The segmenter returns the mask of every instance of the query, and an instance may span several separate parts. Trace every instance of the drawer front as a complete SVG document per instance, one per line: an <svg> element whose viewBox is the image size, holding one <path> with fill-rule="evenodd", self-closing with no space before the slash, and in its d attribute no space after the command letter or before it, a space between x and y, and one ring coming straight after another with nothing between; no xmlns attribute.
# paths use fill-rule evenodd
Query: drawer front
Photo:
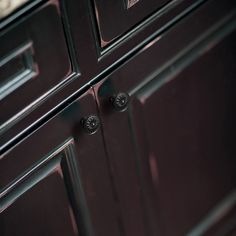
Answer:
<svg viewBox="0 0 236 236"><path fill-rule="evenodd" d="M106 46L111 41L124 33L141 21L156 11L161 8L170 1L168 0L147 0L149 1L141 0L118 0L113 1L99 0L94 0L94 5L96 14L96 18L99 30L100 38L102 47Z"/></svg>
<svg viewBox="0 0 236 236"><path fill-rule="evenodd" d="M132 33L136 32L140 28L151 22L155 19L159 19L158 22L166 25L166 20L162 21L162 17L171 10L175 9L178 5L187 3L189 1L159 0L147 0L149 1L141 0L123 0L115 1L97 0L93 0L94 13L95 15L99 38L100 38L100 46L103 48L107 46L115 41L122 36L126 35L128 37ZM177 12L175 12L169 16L168 22L169 21L176 16ZM194 1L193 4L198 3L202 1Z"/></svg>
<svg viewBox="0 0 236 236"><path fill-rule="evenodd" d="M24 114L24 110L36 105L36 101L42 101L39 99L55 86L62 82L70 72L71 68L67 49L62 27L61 20L59 15L58 6L49 2L21 21L16 25L11 26L0 33L0 42L1 46L0 51L0 107L2 112L0 116L0 130L3 132Z"/></svg>

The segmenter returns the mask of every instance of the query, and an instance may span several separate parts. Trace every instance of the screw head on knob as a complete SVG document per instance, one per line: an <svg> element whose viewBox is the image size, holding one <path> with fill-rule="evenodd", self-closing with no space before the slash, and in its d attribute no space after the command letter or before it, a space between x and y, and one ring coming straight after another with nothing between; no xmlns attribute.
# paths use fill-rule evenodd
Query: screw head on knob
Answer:
<svg viewBox="0 0 236 236"><path fill-rule="evenodd" d="M121 92L117 94L111 98L111 102L114 109L117 111L121 112L126 110L127 109L130 98L128 94L124 92Z"/></svg>
<svg viewBox="0 0 236 236"><path fill-rule="evenodd" d="M99 129L100 125L100 118L99 120L98 116L94 115L90 115L88 116L83 118L81 121L82 126L84 131L89 134L93 134Z"/></svg>

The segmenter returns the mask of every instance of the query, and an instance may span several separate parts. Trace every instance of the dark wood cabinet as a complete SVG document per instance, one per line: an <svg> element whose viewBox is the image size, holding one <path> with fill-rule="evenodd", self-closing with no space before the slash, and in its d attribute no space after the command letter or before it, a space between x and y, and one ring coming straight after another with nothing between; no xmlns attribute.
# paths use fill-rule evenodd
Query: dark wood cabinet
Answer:
<svg viewBox="0 0 236 236"><path fill-rule="evenodd" d="M0 41L2 46L0 50L1 55L0 60L1 68L0 72L1 78L1 91L0 89L1 107L5 111L1 113L1 130L8 129L15 120L24 115L21 109L24 109L36 100L40 100L44 99L46 93L55 88L56 85L62 83L71 72L71 67L61 21L58 12L58 6L49 2L27 17L13 27L7 28L1 32ZM14 104L14 106L9 106L9 104Z"/></svg>
<svg viewBox="0 0 236 236"><path fill-rule="evenodd" d="M235 134L235 113L234 109L236 98L233 89L235 85L235 19L223 14L221 9L214 24L204 29L204 16L196 21L200 24L194 28L195 32L186 25L194 25L199 13L193 13L189 19L183 20L182 25L176 26L173 32L169 31L160 40L155 40L137 56L118 69L94 87L99 104L104 132L105 141L114 171L114 179L117 183L118 192L121 196L121 205L130 227L132 223L128 220L143 221L147 229L153 235L184 235L205 235L206 231L223 218L222 211L227 215L232 211L231 220L235 217L235 181L235 152L233 142ZM129 109L122 113L109 109L109 98L121 91L127 92L131 95ZM182 33L182 29L193 38L186 39L183 46L178 49L177 45L170 46L169 42L173 39L177 32ZM218 208L222 201L226 201L232 197L232 205L226 207ZM209 13L210 4L203 9L208 13L207 17L214 19L216 13ZM141 222L138 229L134 222L134 235L142 232ZM231 225L220 229L225 236ZM129 211L136 211L134 218L128 215ZM169 50L160 60L164 48ZM211 211L217 211L214 215L210 217ZM206 217L211 218L207 223Z"/></svg>
<svg viewBox="0 0 236 236"><path fill-rule="evenodd" d="M110 43L126 33L131 29L144 21L148 21L147 18L154 18L153 14L157 15L157 14L161 15L162 11L165 11L177 4L173 1L164 0L154 1L156 0L143 1L135 0L113 1L108 1L94 0L91 7L93 8L94 13L100 39L100 43L101 47L105 47Z"/></svg>
<svg viewBox="0 0 236 236"><path fill-rule="evenodd" d="M182 1L98 1L73 0L61 1L55 0L26 4L1 20L0 25L0 90L1 119L0 142L0 235L7 236L21 235L28 236L36 235L127 236L203 236L234 236L236 231L236 164L234 143L236 130L235 62L236 58L236 5L234 0ZM32 78L18 83L19 74L29 72Z"/></svg>

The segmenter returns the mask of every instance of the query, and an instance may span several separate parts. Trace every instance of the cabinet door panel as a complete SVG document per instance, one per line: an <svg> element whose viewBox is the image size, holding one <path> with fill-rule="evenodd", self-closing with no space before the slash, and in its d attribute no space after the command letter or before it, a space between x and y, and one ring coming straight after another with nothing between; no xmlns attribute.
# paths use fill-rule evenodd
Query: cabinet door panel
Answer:
<svg viewBox="0 0 236 236"><path fill-rule="evenodd" d="M143 220L152 235L226 235L232 235L235 230L235 212L236 164L234 143L236 127L234 122L236 117L235 109L236 101L235 91L236 85L235 77L236 71L235 65L236 53L235 43L236 39L235 16L234 12L228 16L217 19L216 23L200 34L192 34L193 41L181 46L170 53L164 54L163 48L167 47L179 29L183 29L183 25L155 40L124 66L116 71L95 88L104 126L104 135L111 163L117 168L126 170L127 166L134 165L128 168L132 173L125 171L126 185L122 187L122 178L114 172L114 179L117 183L117 188L121 188L120 197L132 203L130 195L125 198L126 190L130 185L130 194L139 199L140 209L145 209L144 215L147 220ZM127 112L119 113L111 110L110 97L120 91L130 92L130 105ZM130 216L126 215L124 218L131 227ZM139 186L139 191L134 192L134 186ZM186 20L190 26L192 20ZM188 39L187 35L183 41Z"/></svg>
<svg viewBox="0 0 236 236"><path fill-rule="evenodd" d="M91 114L96 115L97 111L96 105L92 91L89 91L82 96L32 134L25 138L23 141L1 156L0 175L1 190L0 191L0 205L2 209L0 216L4 236L13 235L20 232L24 235L61 235L65 236L72 235L118 235L120 234L119 218L110 176L110 172L100 130L93 135L89 135L84 132L81 125L81 119ZM10 228L11 222L15 224L15 228ZM25 219L22 218L25 213Z"/></svg>
<svg viewBox="0 0 236 236"><path fill-rule="evenodd" d="M199 59L178 75L160 86L160 81L156 78L136 94L137 100L132 107L132 122L136 124L135 129L139 129L140 125L144 126L145 138L148 145L145 156L149 163L152 181L158 197L159 214L166 228L166 235L183 235L203 218L208 211L212 209L236 187L235 174L235 153L233 141L235 137L235 95L234 90L236 85L234 79L235 69L232 63L236 56L231 51L236 33L217 47ZM222 64L222 58L227 59L228 65ZM166 226L171 222L171 227Z"/></svg>
<svg viewBox="0 0 236 236"><path fill-rule="evenodd" d="M63 163L66 156L65 152L68 147L67 147L62 151L58 152L55 156L47 158L50 159L42 163L37 167L31 173L27 173L3 191L1 199L1 212L0 216L1 226L1 235L11 236L18 235L77 235L77 228L72 210L67 195L64 176L62 169Z"/></svg>
<svg viewBox="0 0 236 236"><path fill-rule="evenodd" d="M126 112L122 113L111 111L107 106L107 99L101 100L101 97L97 97L100 101L100 107L102 115L103 131L107 150L112 171L112 176L117 194L120 211L121 216L124 222L124 233L128 235L138 235L136 236L146 235L146 231L144 223L144 213L142 205L141 187L137 173L138 169L137 163L134 157L135 152L132 147L133 143L133 139L130 130L129 118ZM102 87L99 88L98 92L98 96L105 95L105 97L112 95L112 86L111 88L108 80L108 84L105 82ZM103 89L105 93L107 88L110 94L103 94Z"/></svg>

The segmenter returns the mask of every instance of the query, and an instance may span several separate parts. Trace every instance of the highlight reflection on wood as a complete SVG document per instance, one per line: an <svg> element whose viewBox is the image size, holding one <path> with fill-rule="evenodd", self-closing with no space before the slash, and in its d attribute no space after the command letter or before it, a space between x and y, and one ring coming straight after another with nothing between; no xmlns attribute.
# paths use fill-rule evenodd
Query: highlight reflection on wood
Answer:
<svg viewBox="0 0 236 236"><path fill-rule="evenodd" d="M10 14L19 7L28 1L30 0L0 0L0 19Z"/></svg>

